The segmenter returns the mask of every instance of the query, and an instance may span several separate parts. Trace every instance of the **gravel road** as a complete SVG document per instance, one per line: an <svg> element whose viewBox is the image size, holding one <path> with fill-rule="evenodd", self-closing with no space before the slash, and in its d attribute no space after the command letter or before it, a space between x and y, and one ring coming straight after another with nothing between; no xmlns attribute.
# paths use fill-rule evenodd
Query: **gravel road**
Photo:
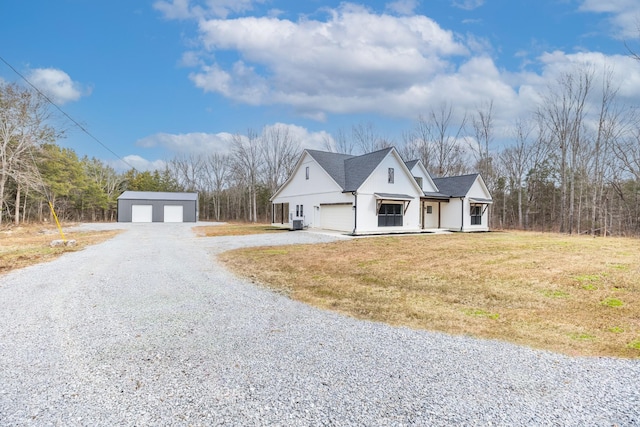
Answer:
<svg viewBox="0 0 640 427"><path fill-rule="evenodd" d="M96 426L195 425L372 426L401 425L508 425L627 426L640 425L640 361L599 358L572 358L504 343L414 330L361 321L314 309L234 277L216 262L215 255L224 250L248 245L330 241L336 237L305 232L243 237L197 238L188 224L116 224L128 230L108 242L68 254L55 261L0 276L0 426L27 425Z"/></svg>

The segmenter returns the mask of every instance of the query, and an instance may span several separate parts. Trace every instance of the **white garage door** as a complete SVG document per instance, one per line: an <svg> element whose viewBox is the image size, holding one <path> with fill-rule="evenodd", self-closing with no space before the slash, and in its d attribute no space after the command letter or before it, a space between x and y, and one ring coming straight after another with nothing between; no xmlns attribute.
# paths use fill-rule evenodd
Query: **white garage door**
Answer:
<svg viewBox="0 0 640 427"><path fill-rule="evenodd" d="M164 222L183 222L183 206L165 205L164 208Z"/></svg>
<svg viewBox="0 0 640 427"><path fill-rule="evenodd" d="M152 205L132 205L132 222L152 222L152 214L153 210Z"/></svg>
<svg viewBox="0 0 640 427"><path fill-rule="evenodd" d="M354 215L352 204L347 205L320 205L320 227L324 229L332 230L345 231L349 232L353 231Z"/></svg>

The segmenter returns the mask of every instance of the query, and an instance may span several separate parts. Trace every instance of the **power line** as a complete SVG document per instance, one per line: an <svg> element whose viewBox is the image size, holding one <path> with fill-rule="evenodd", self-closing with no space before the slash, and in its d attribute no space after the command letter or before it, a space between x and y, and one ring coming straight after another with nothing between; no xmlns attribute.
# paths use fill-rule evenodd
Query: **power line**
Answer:
<svg viewBox="0 0 640 427"><path fill-rule="evenodd" d="M0 55L0 60L30 86L40 95L48 102L86 134L114 156L133 169L138 172L136 168L125 160L106 145L102 142L77 121L67 113L63 110L46 95L33 84L22 74L18 71L1 56Z"/></svg>

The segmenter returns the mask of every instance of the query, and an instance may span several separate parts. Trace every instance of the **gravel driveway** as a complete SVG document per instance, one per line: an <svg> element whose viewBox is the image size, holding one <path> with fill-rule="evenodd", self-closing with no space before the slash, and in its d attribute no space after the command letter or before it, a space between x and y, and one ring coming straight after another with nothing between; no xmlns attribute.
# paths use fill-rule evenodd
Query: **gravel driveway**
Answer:
<svg viewBox="0 0 640 427"><path fill-rule="evenodd" d="M356 320L311 308L232 276L216 262L215 254L228 249L249 245L328 241L335 238L307 232L224 238L197 238L188 224L116 224L127 231L105 243L68 254L55 261L0 276L0 425L244 425L340 425L376 426L393 425L640 425L640 361L567 357L498 342L412 330Z"/></svg>

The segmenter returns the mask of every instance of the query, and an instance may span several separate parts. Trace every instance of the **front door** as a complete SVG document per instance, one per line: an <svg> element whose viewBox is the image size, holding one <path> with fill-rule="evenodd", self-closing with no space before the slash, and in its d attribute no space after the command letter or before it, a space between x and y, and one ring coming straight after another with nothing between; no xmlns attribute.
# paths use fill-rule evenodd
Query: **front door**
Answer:
<svg viewBox="0 0 640 427"><path fill-rule="evenodd" d="M439 205L435 202L425 202L423 206L423 229L429 229L438 228L439 224L438 223L438 211Z"/></svg>

